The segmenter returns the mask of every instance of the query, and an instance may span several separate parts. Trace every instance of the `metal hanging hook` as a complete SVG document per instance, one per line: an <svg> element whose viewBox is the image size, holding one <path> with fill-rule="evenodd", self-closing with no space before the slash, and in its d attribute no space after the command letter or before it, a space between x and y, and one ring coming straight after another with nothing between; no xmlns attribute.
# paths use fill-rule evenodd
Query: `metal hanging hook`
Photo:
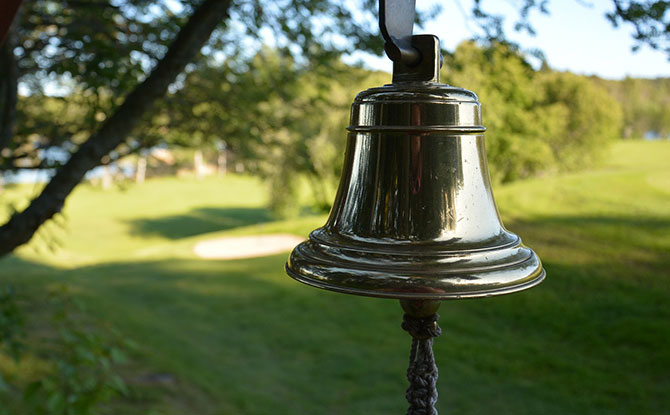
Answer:
<svg viewBox="0 0 670 415"><path fill-rule="evenodd" d="M385 50L388 57L395 62L401 62L408 66L413 66L418 64L421 60L421 54L417 49L412 46L412 38L415 13L415 0L379 0L379 20L380 30L385 40Z"/></svg>

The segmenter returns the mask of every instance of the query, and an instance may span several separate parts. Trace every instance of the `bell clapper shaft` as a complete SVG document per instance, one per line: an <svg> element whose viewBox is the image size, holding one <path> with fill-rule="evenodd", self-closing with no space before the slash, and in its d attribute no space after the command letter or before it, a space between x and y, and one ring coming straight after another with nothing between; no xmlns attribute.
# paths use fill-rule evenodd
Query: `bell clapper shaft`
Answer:
<svg viewBox="0 0 670 415"><path fill-rule="evenodd" d="M439 318L437 311L441 302L434 300L399 300L405 313L403 319L402 328L412 336L412 342L407 377L409 382L409 386L406 392L406 398L409 404L407 415L437 415L438 413L435 407L438 397L437 387L438 371L435 361L432 347L433 339L441 334L441 330L437 322Z"/></svg>

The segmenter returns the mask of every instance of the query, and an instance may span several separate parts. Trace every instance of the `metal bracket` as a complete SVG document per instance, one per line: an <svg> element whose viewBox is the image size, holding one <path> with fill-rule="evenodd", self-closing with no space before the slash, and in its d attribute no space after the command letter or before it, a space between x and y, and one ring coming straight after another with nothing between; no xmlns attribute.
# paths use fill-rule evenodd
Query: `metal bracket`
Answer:
<svg viewBox="0 0 670 415"><path fill-rule="evenodd" d="M388 57L395 62L401 62L405 65L410 66L417 65L421 60L421 54L417 49L412 46L412 38L415 13L415 0L379 0L379 24L381 33L385 40L385 50Z"/></svg>
<svg viewBox="0 0 670 415"><path fill-rule="evenodd" d="M440 70L442 62L439 40L435 35L414 35L411 40L411 44L419 53L421 58L418 63L411 65L405 64L402 60L394 61L393 68L393 83L404 82L439 82L440 78Z"/></svg>

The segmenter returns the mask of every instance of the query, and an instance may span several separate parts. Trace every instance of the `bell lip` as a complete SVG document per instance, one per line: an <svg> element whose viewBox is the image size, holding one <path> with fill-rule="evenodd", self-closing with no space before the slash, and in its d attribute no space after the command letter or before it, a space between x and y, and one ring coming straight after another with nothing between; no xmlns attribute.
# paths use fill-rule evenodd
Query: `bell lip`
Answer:
<svg viewBox="0 0 670 415"><path fill-rule="evenodd" d="M392 292L376 291L344 287L305 277L293 271L287 262L285 265L285 271L289 276L299 282L313 287L335 292L354 295L379 298L406 300L452 300L465 299L484 298L509 294L522 291L533 287L540 284L546 278L546 272L540 263L540 274L532 280L517 284L508 285L500 288L485 290L467 291L447 293L412 293Z"/></svg>
<svg viewBox="0 0 670 415"><path fill-rule="evenodd" d="M491 259L494 263L484 266L471 257L472 265L463 269L456 264L420 269L401 261L394 266L380 261L372 268L369 263L352 261L341 253L333 252L325 253L309 252L311 248L320 245L314 241L307 240L295 247L289 256L285 268L288 275L299 282L315 287L343 293L373 297L403 299L452 299L489 297L524 290L538 284L544 279L546 274L540 259L533 250L524 246L519 240L517 247L498 250L502 255L503 262ZM481 280L476 284L462 284L462 280ZM414 278L425 279L426 283L411 283ZM517 254L523 254L524 258L520 258Z"/></svg>

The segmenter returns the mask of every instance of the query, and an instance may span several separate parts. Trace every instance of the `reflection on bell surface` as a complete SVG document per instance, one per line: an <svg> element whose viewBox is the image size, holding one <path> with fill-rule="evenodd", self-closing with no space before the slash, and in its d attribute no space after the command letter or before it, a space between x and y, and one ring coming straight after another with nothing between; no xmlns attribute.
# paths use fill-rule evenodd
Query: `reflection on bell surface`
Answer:
<svg viewBox="0 0 670 415"><path fill-rule="evenodd" d="M538 255L522 244L521 239L503 227L493 198L487 165L480 103L473 92L439 83L439 67L423 68L424 74L403 76L402 68L394 68L394 84L362 91L353 102L344 166L338 192L326 224L312 232L308 240L298 245L291 253L286 268L290 276L304 283L321 288L353 294L403 299L445 299L489 296L522 290L538 284L545 277Z"/></svg>

